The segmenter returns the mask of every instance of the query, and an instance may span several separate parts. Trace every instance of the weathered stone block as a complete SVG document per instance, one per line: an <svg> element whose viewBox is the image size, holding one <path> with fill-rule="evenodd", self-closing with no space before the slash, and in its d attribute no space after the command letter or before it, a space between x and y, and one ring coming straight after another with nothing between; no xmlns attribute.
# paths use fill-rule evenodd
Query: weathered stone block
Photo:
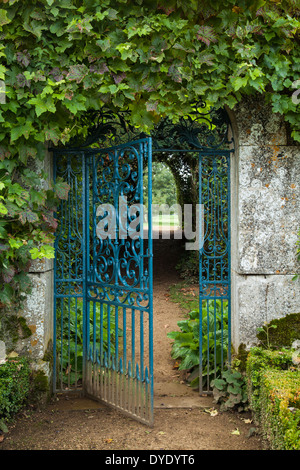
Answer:
<svg viewBox="0 0 300 470"><path fill-rule="evenodd" d="M239 229L238 237L239 257L237 264L239 273L262 274L294 274L300 268L296 258L296 249L297 235L300 225L300 148L296 147L248 146L240 148L239 177L238 225Z"/></svg>
<svg viewBox="0 0 300 470"><path fill-rule="evenodd" d="M238 133L238 145L271 145L287 145L287 133L285 121L282 115L273 113L271 107L265 103L262 95L245 97L234 109L235 121Z"/></svg>
<svg viewBox="0 0 300 470"><path fill-rule="evenodd" d="M31 337L21 342L21 349L29 354L33 359L42 359L46 350L48 344L52 337L52 332L53 328L52 324L53 318L53 271L49 271L45 273L35 274L29 274L33 285L32 292L27 298L24 305L24 309L22 313L27 322L28 327L31 329L32 333Z"/></svg>
<svg viewBox="0 0 300 470"><path fill-rule="evenodd" d="M41 259L37 259L32 261L30 266L29 271L31 273L36 273L45 272L49 271L53 269L53 259L48 259L45 258Z"/></svg>
<svg viewBox="0 0 300 470"><path fill-rule="evenodd" d="M234 342L236 349L240 344L244 344L249 347L257 343L256 333L258 328L276 318L280 318L292 313L299 313L300 305L300 280L292 280L293 276L287 276L278 275L266 276L259 275L255 276L236 276L235 281L235 303L234 308L237 316L233 319L233 327L235 331Z"/></svg>
<svg viewBox="0 0 300 470"><path fill-rule="evenodd" d="M6 346L4 341L0 341L0 364L4 362L6 357Z"/></svg>

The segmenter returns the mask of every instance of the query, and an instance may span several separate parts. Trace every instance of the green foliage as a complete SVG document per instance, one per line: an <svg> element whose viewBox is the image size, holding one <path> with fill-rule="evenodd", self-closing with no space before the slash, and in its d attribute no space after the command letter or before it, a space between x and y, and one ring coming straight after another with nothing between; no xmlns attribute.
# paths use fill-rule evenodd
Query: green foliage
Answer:
<svg viewBox="0 0 300 470"><path fill-rule="evenodd" d="M243 411L247 409L248 398L247 393L246 386L246 382L244 376L237 370L229 369L222 372L221 377L216 379L212 380L211 385L213 389L213 395L216 402L221 404L220 409L221 411L225 411L236 408L240 411Z"/></svg>
<svg viewBox="0 0 300 470"><path fill-rule="evenodd" d="M28 397L28 393L30 389L30 369L28 361L24 358L15 358L11 359L8 359L5 363L0 365L0 421L9 419L23 407L25 402Z"/></svg>
<svg viewBox="0 0 300 470"><path fill-rule="evenodd" d="M152 204L159 205L167 204L170 207L177 203L176 189L173 176L170 170L165 164L157 162L153 162L152 167ZM148 186L148 173L146 170L144 177L144 188L146 189ZM144 204L147 205L148 201L148 196L144 190Z"/></svg>
<svg viewBox="0 0 300 470"><path fill-rule="evenodd" d="M266 370L263 375L260 393L261 407L260 422L265 436L267 436L271 444L271 448L275 450L300 450L300 372L288 370L284 371L272 370Z"/></svg>
<svg viewBox="0 0 300 470"><path fill-rule="evenodd" d="M185 279L189 279L193 282L197 282L199 278L199 251L185 251L182 256L179 262L177 263L176 268L178 271L181 278Z"/></svg>
<svg viewBox="0 0 300 470"><path fill-rule="evenodd" d="M248 379L247 386L250 405L256 420L259 424L265 437L269 440L272 449L281 450L300 450L300 370L293 363L293 354L292 350L271 351L256 347L250 350L247 363L247 375Z"/></svg>
<svg viewBox="0 0 300 470"><path fill-rule="evenodd" d="M211 377L218 376L223 368L227 356L228 340L228 307L227 303L223 302L223 308L220 300L210 300L208 310L207 307L207 302L203 301L201 322L202 326L202 367L203 383L205 384L208 375ZM199 387L199 372L200 354L199 349L200 327L199 310L193 310L188 314L188 318L177 323L181 331L176 331L170 332L167 336L173 340L171 355L173 359L180 361L179 370L188 370L190 374L189 380L193 388ZM216 312L214 306L215 301Z"/></svg>
<svg viewBox="0 0 300 470"><path fill-rule="evenodd" d="M291 367L293 367L292 356L292 352L289 350L282 350L274 351L257 347L253 347L250 351L248 357L246 369L247 375L247 385L249 401L251 408L256 415L259 416L261 410L260 391L262 375L266 369L279 370L287 370Z"/></svg>
<svg viewBox="0 0 300 470"><path fill-rule="evenodd" d="M269 324L266 322L263 327L258 328L257 331L258 333L262 333L262 336L265 336L262 341L266 340L265 341L264 347L268 349L270 349L270 330L272 329L276 329L277 327L277 325L271 324Z"/></svg>
<svg viewBox="0 0 300 470"><path fill-rule="evenodd" d="M148 132L163 115L175 120L191 111L191 103L204 97L209 105L234 107L244 94L261 93L274 111L283 114L292 131L292 137L299 141L299 105L292 99L293 87L299 77L299 8L294 0L280 2L259 0L245 0L237 6L235 0L210 0L185 2L181 0L153 1L94 0L27 0L10 0L1 3L0 14L1 48L0 80L5 81L6 101L0 108L0 251L1 279L0 302L9 306L30 289L27 273L30 259L54 256L49 246L53 240L51 234L55 228L53 213L55 206L54 197L65 197L67 188L61 193L58 188L37 189L40 180L46 176L30 169L34 160L43 160L45 156L45 141L55 145L67 142L78 130L78 119L86 110L97 109L108 103L114 109L127 108L131 113L131 123Z"/></svg>
<svg viewBox="0 0 300 470"><path fill-rule="evenodd" d="M55 239L53 234L56 228L56 221L52 215L59 198L66 198L68 193L68 185L59 180L51 189L44 190L39 187L43 173L39 174L27 168L21 176L17 163L12 160L0 160L0 286L0 304L13 306L19 300L19 296L25 293L29 293L31 287L29 278L27 274L31 260L38 258L54 258L54 249L49 244Z"/></svg>
<svg viewBox="0 0 300 470"><path fill-rule="evenodd" d="M61 305L58 305L57 312L57 339L56 351L59 357L59 362L58 366L62 371L62 379L64 383L72 385L78 382L82 379L83 363L83 302L82 298L71 298L69 304L65 304L63 313L61 310ZM103 352L108 352L108 342L110 346L110 352L113 357L115 353L116 327L115 320L115 314L111 311L108 318L107 304L103 304L103 317L101 318L100 302L95 302L95 312L91 301L90 303L89 330L90 344L93 344L93 337L102 339ZM122 336L122 330L118 327L118 337ZM108 322L110 335L108 336ZM98 348L100 352L100 344L97 344ZM59 330L62 323L62 331ZM96 329L94 332L94 324Z"/></svg>

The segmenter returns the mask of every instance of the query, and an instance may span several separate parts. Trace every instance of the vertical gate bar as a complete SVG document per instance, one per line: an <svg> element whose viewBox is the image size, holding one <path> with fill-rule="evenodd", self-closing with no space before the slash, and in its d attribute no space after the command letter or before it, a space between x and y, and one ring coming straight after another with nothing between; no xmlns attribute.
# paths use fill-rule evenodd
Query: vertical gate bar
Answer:
<svg viewBox="0 0 300 470"><path fill-rule="evenodd" d="M77 344L78 336L77 338L78 330L78 300L76 296L75 299L75 348L74 352L75 356L75 389L77 389L77 375L78 369L77 352Z"/></svg>
<svg viewBox="0 0 300 470"><path fill-rule="evenodd" d="M108 340L107 354L106 359L107 357L107 381L108 379L107 386L107 399L110 400L111 398L111 342L111 322L110 324L111 318L110 306L108 303L107 310L107 342Z"/></svg>
<svg viewBox="0 0 300 470"><path fill-rule="evenodd" d="M202 296L202 280L202 257L204 242L204 233L202 233L202 226L204 229L204 225L200 220L199 232L200 236L199 237L199 294L199 390L200 396L203 392L203 314L202 307L203 309ZM199 206L201 207L203 206L202 195L202 156L199 152L199 187L198 192ZM202 212L202 217L204 217L204 210L200 212Z"/></svg>
<svg viewBox="0 0 300 470"><path fill-rule="evenodd" d="M216 314L216 304L217 300L218 299L214 298L214 335L214 378L216 378L217 362L217 351L216 334L217 321ZM216 296L216 293L215 294Z"/></svg>
<svg viewBox="0 0 300 470"><path fill-rule="evenodd" d="M202 312L203 307L203 303L201 297L201 293L199 296L199 390L200 396L203 392L203 320L202 322L203 314L203 310Z"/></svg>
<svg viewBox="0 0 300 470"><path fill-rule="evenodd" d="M133 308L131 308L131 352L132 376L134 377L135 358L135 309Z"/></svg>
<svg viewBox="0 0 300 470"><path fill-rule="evenodd" d="M113 405L115 402L115 362L114 364L115 357L116 356L112 355L111 362L111 390L110 401Z"/></svg>
<svg viewBox="0 0 300 470"><path fill-rule="evenodd" d="M139 370L138 363L137 365L136 371L135 386L135 401L136 405L135 410L135 414L138 416L140 416L140 393L139 384L140 386Z"/></svg>
<svg viewBox="0 0 300 470"><path fill-rule="evenodd" d="M71 180L72 158L71 156L68 156L68 167L70 182L69 180L70 188L67 207L66 208L68 224L68 277L69 281L68 286L68 296L66 304L67 313L66 311L67 331L67 359L68 361L66 366L67 382L68 388L70 388L70 343L70 307L71 285L72 274L71 269L71 237L72 239L71 225L72 221L71 212L73 198L74 188L73 180Z"/></svg>
<svg viewBox="0 0 300 470"><path fill-rule="evenodd" d="M145 156L145 146L143 142L140 142L139 148L138 169L138 177L139 179L138 186L140 209L140 231L139 235L140 247L140 254L139 258L140 264L139 270L140 274L140 287L143 291L144 287L144 219L144 210L143 205L144 201L143 194L144 190L143 186L144 174L144 158L147 157L147 152ZM138 365L137 363L136 378L136 392L137 406L136 411L139 416L141 413L142 407L140 401L140 386L142 382L143 376L144 359L143 328L143 315L141 310L140 313L139 325L140 329L140 345L139 349L140 357L140 369L138 369ZM148 165L148 161L146 159L146 166Z"/></svg>
<svg viewBox="0 0 300 470"><path fill-rule="evenodd" d="M100 391L100 392L102 398L104 391L104 368L103 349L103 310L104 306L102 302L100 304L100 368L101 372Z"/></svg>
<svg viewBox="0 0 300 470"><path fill-rule="evenodd" d="M139 237L140 247L140 254L139 258L140 266L140 286L142 290L144 286L144 239L143 241L144 236L143 232L144 226L144 221L143 198L143 163L145 155L144 154L144 146L142 141L139 146L138 165L138 191L139 195L140 213L140 233Z"/></svg>
<svg viewBox="0 0 300 470"><path fill-rule="evenodd" d="M55 395L57 388L57 331L57 298L56 294L57 294L56 288L57 270L57 239L55 239L54 244L55 257L54 260L54 268L53 272L54 278L54 295L53 306L54 310L53 315L53 392ZM56 152L53 152L53 178L55 183L56 179L57 161L56 163L57 156ZM54 213L54 218L56 215Z"/></svg>
<svg viewBox="0 0 300 470"><path fill-rule="evenodd" d="M127 339L126 330L126 307L123 306L123 359L122 363L123 363L124 374L126 373L127 365L127 344L126 337Z"/></svg>
<svg viewBox="0 0 300 470"><path fill-rule="evenodd" d="M143 326L144 320L143 316L143 312L141 309L140 314L140 373L141 381L143 381L144 361L144 324Z"/></svg>
<svg viewBox="0 0 300 470"><path fill-rule="evenodd" d="M135 392L134 388L135 378L135 330L135 308L132 308L131 317L132 322L131 327L132 328L131 333L131 340L132 344L131 353L132 353L131 358L131 376L130 387L131 407L131 411L134 415L135 411Z"/></svg>
<svg viewBox="0 0 300 470"><path fill-rule="evenodd" d="M88 256L89 224L89 183L88 158L85 158L85 152L81 152L82 170L82 193L83 201L82 199L83 214L82 221L83 225L82 242L83 270L82 288L83 290L82 294L83 304L83 352L82 350L83 358L82 366L83 368L82 372L83 378L83 389L87 381L86 378L86 370L88 358L89 338L89 311L87 303L87 260Z"/></svg>
<svg viewBox="0 0 300 470"><path fill-rule="evenodd" d="M154 423L153 422L153 415L154 387L153 354L153 257L152 234L152 140L150 137L148 140L148 207L148 211L149 215L148 220L148 246L149 262L148 260L149 268L149 313L148 311L149 319L149 360L150 382L150 424Z"/></svg>
<svg viewBox="0 0 300 470"><path fill-rule="evenodd" d="M96 362L96 302L94 302L92 303L93 307L93 318L92 316L93 322L93 330L92 328L93 334L93 353L92 358L93 362Z"/></svg>
<svg viewBox="0 0 300 470"><path fill-rule="evenodd" d="M214 296L212 301L213 309L213 336L214 340L213 353L213 363L214 375L216 370L216 294L217 296L216 287L216 254L217 234L216 229L217 231L218 217L217 219L218 213L218 194L217 190L218 186L217 169L217 163L216 154L213 157L213 190L212 194L213 208L213 267L212 274L213 278ZM209 379L207 389L209 390Z"/></svg>
<svg viewBox="0 0 300 470"><path fill-rule="evenodd" d="M115 306L115 344L115 364L116 372L118 369L118 358L119 356L118 351L119 345L118 336L119 324L118 310L118 306Z"/></svg>
<svg viewBox="0 0 300 470"><path fill-rule="evenodd" d="M229 368L231 365L231 183L230 174L231 152L227 152L227 186L228 184L227 192L228 222L228 242L227 240L228 248L228 289L228 358Z"/></svg>
<svg viewBox="0 0 300 470"><path fill-rule="evenodd" d="M209 318L210 310L210 301L208 298L206 302L207 308L207 379L206 390L208 393L209 389L209 385L210 367L210 360L209 362L210 356L210 344L209 340L210 330Z"/></svg>

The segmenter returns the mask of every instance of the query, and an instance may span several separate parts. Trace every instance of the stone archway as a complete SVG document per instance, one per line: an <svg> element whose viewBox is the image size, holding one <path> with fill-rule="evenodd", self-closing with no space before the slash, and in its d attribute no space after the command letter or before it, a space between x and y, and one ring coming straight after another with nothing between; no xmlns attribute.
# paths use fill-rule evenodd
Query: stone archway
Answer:
<svg viewBox="0 0 300 470"><path fill-rule="evenodd" d="M300 192L299 177L300 171L299 146L289 141L285 125L281 116L273 114L268 106L262 104L260 96L256 98L246 98L232 111L228 110L235 139L235 157L233 162L231 175L233 192L231 205L232 223L232 340L235 350L243 343L247 348L255 343L257 328L267 321L299 311L300 301L299 281L292 280L298 268L295 254L297 235L300 224ZM43 369L47 375L51 375L47 353L51 345L53 306L52 298L53 286L53 263L49 260L33 262L29 272L33 285L32 294L27 297L22 314L32 332L31 338L20 339L15 349L19 352L27 354L35 361L37 368ZM51 176L51 155L49 152L44 163L44 167Z"/></svg>

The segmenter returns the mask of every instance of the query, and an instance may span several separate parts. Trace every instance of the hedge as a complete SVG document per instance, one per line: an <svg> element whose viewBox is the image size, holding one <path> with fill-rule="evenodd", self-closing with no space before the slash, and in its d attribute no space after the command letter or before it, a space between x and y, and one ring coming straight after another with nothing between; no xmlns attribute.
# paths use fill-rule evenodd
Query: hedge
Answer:
<svg viewBox="0 0 300 470"><path fill-rule="evenodd" d="M18 358L8 359L5 363L0 365L0 421L9 419L23 407L27 399L30 388L30 376L31 372L27 358Z"/></svg>
<svg viewBox="0 0 300 470"><path fill-rule="evenodd" d="M300 370L293 365L292 357L293 351L284 350L278 351L265 350L257 347L252 349L249 353L247 363L247 386L249 403L254 415L255 421L259 424L264 436L268 439L271 449L278 450L300 450Z"/></svg>

